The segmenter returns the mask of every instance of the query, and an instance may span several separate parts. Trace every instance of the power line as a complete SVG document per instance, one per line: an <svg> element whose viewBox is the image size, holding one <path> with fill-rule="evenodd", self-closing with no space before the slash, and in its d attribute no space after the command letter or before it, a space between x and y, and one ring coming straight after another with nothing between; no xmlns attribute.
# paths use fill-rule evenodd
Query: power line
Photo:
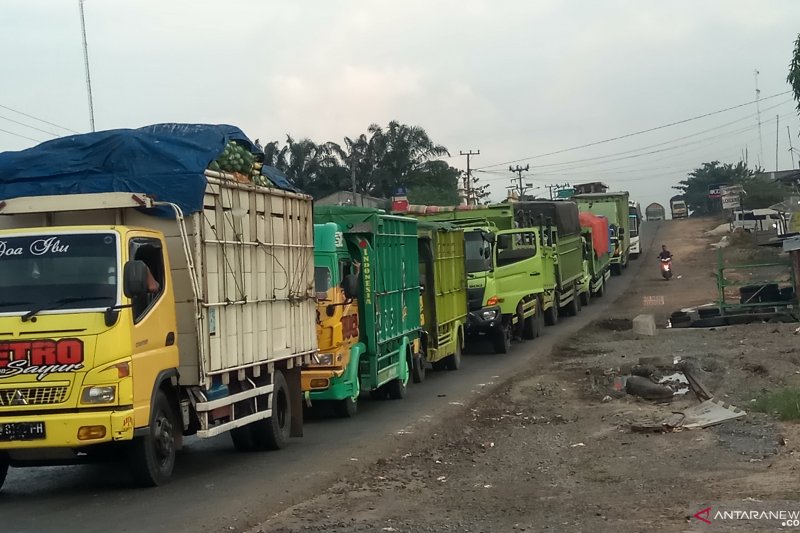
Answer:
<svg viewBox="0 0 800 533"><path fill-rule="evenodd" d="M548 156L554 155L598 145L639 135L682 124L711 116L736 109L761 101L764 101L788 94L792 91L785 91L762 98L715 111L647 129L634 132L577 146L556 151L517 159L488 165L474 170L477 170L512 164Z"/></svg>
<svg viewBox="0 0 800 533"><path fill-rule="evenodd" d="M79 132L63 126L53 123L37 117L15 109L5 105L0 104L0 108L2 108L27 117L49 125L77 134L81 132Z"/></svg>
<svg viewBox="0 0 800 533"><path fill-rule="evenodd" d="M0 119L1 119L32 129L36 130L40 132L46 133L55 137L58 137L58 135L52 132L27 124L23 122L12 119L5 116L0 115Z"/></svg>
<svg viewBox="0 0 800 533"><path fill-rule="evenodd" d="M587 158L535 166L531 168L545 170L545 172L538 172L539 175L561 175L574 172L574 169L581 169L616 162L629 160L688 147L702 148L703 144L713 144L723 138L745 133L757 127L757 125L752 125L685 143L673 146L664 146L678 141L684 140L717 130L751 118L752 115L706 130L660 143L631 150ZM505 171L487 170L475 170L478 172L492 174L499 176L505 176ZM620 167L614 169L583 171L596 174L619 169ZM666 147L646 152L636 153L649 148L656 148L662 146ZM690 149L674 155L681 155L694 150ZM503 178L489 178L489 181L497 181ZM783 116L791 116L794 111ZM665 158L659 158L652 161L662 160ZM624 168L634 168L629 166Z"/></svg>
<svg viewBox="0 0 800 533"><path fill-rule="evenodd" d="M29 137L9 131L4 129L0 129L0 132L2 132L15 136L29 140L36 142L43 142L43 141Z"/></svg>

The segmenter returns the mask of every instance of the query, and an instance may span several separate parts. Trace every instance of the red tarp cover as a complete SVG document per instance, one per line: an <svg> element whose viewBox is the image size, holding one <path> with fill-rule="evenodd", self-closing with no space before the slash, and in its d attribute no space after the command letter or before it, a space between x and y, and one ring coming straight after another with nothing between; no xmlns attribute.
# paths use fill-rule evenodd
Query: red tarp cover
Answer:
<svg viewBox="0 0 800 533"><path fill-rule="evenodd" d="M592 244L596 255L600 257L609 252L609 229L608 220L606 217L594 215L588 212L582 212L579 214L580 226L592 229Z"/></svg>

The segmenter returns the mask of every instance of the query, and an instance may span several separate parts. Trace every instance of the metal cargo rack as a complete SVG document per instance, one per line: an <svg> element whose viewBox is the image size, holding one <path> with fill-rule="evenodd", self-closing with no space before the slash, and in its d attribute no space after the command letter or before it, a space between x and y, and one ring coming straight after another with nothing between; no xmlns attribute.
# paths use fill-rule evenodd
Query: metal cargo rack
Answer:
<svg viewBox="0 0 800 533"><path fill-rule="evenodd" d="M739 315L747 315L752 319L755 314L764 319L777 318L798 319L798 301L795 289L797 281L789 258L782 260L776 257L773 261L734 264L726 262L723 250L719 248L717 255L716 279L718 292L717 302L720 313L724 318Z"/></svg>

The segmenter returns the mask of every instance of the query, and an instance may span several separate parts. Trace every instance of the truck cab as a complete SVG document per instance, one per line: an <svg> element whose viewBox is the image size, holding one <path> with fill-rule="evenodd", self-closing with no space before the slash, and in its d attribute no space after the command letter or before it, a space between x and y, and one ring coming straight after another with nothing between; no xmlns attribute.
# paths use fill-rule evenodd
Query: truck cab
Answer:
<svg viewBox="0 0 800 533"><path fill-rule="evenodd" d="M359 341L358 286L357 267L347 249L343 234L335 223L315 224L314 231L315 250L314 254L315 288L317 307L317 318L316 327L319 352L302 371L302 387L312 402L331 401L336 412L341 416L351 416L356 413L360 387L358 372L358 360L365 347Z"/></svg>

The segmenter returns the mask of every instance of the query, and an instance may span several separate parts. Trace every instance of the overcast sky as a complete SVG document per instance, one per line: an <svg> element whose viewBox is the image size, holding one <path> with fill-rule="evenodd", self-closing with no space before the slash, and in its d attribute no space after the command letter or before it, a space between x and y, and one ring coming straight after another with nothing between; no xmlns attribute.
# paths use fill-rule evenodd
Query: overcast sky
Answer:
<svg viewBox="0 0 800 533"><path fill-rule="evenodd" d="M372 123L385 124L392 119L420 126L455 155L447 161L461 169L466 165L458 150L481 149L472 167L493 166L475 174L501 199L509 182L508 161L532 166L526 180L536 185L603 180L614 188L627 190L642 204L669 201L672 186L704 161L737 162L746 150L751 165L760 160L767 171L775 168L776 118L778 114L779 168L790 168L788 125L796 148L800 148L800 122L789 93L761 102L761 143L754 104L645 134L544 157L533 157L671 123L755 100L755 68L762 99L789 90L786 77L794 40L800 30L800 0L577 1L511 0L344 1L196 0L86 0L85 9L97 130L137 126L160 122L230 123L239 126L252 138L284 140L286 133L322 142L360 134ZM88 131L89 120L77 0L1 0L0 7L0 104L76 131ZM54 136L27 126L62 135L69 132L0 107L0 151L22 149Z"/></svg>

